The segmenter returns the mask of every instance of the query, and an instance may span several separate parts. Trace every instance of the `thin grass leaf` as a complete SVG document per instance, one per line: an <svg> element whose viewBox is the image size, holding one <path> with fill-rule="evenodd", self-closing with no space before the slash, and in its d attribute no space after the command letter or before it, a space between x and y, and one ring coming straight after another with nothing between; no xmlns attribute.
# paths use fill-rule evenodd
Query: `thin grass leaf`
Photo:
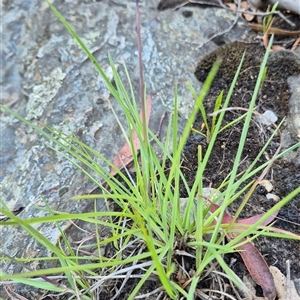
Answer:
<svg viewBox="0 0 300 300"><path fill-rule="evenodd" d="M41 289L54 292L71 292L73 291L65 287L60 286L58 287L52 284L41 279L29 279L21 277L19 278L17 277L13 279L14 284L15 283L20 283L31 286L35 288ZM4 273L0 271L0 278L5 277L5 276L9 277L9 275Z"/></svg>
<svg viewBox="0 0 300 300"><path fill-rule="evenodd" d="M221 92L217 98L216 102L215 103L214 111L218 111L220 108L222 104L224 92L225 91L221 91ZM212 119L212 123L210 133L210 137L212 134L215 129L216 122L217 118L217 115L214 114Z"/></svg>

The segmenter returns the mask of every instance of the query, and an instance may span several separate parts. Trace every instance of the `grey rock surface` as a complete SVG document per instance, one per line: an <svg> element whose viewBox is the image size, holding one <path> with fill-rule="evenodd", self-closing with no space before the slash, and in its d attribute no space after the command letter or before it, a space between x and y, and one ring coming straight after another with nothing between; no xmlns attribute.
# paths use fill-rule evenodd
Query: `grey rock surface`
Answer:
<svg viewBox="0 0 300 300"><path fill-rule="evenodd" d="M42 128L45 123L68 133L68 126L83 141L111 160L125 142L121 131L114 118L107 101L109 101L123 120L121 109L107 90L102 80L85 54L50 10L44 1L7 1L2 4L3 36L3 49L2 53L3 67L1 82L1 102L23 117ZM214 8L198 8L159 12L156 9L156 1L141 2L141 9L144 76L148 93L154 93L150 127L156 132L161 115L165 110L172 111L175 84L179 83L179 109L183 125L193 105L193 99L187 87L187 81L200 88L199 84L193 75L193 69L199 59L218 46L211 42L201 47L213 34L223 31L231 25L235 17L233 13ZM70 201L71 196L85 194L94 188L94 184L88 179L65 158L45 146L46 140L27 126L6 113L1 112L1 169L0 174L2 198L11 211L18 206L26 208L18 215L24 219L48 215L41 208L45 207L44 200L54 210L75 213L87 211L92 208L89 201ZM64 1L56 0L54 5L72 26L85 43L109 76L111 72L108 59L108 52L116 64L122 78L126 78L123 66L125 62L138 97L138 63L135 27L135 7L133 1ZM18 227L6 227L1 230L2 250L14 257L34 257L50 255L50 252L39 244ZM43 224L34 226L54 244L59 239L60 233L53 225ZM223 37L225 42L239 39L248 29L244 22L240 21L236 27ZM7 273L22 272L22 267L1 261L1 269ZM98 210L106 210L105 203L99 199ZM70 223L61 223L63 229L70 228ZM185 17L185 10L190 10L193 16ZM29 268L43 267L32 263Z"/></svg>

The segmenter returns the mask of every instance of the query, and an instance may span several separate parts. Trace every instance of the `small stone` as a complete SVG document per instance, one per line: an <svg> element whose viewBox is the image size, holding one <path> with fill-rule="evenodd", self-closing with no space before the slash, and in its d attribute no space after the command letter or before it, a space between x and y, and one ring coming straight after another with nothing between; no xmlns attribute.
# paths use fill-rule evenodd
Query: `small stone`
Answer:
<svg viewBox="0 0 300 300"><path fill-rule="evenodd" d="M278 119L277 115L272 111L270 110L266 110L262 115L258 117L258 118L262 125L263 124L268 126L271 125L272 123L276 123Z"/></svg>
<svg viewBox="0 0 300 300"><path fill-rule="evenodd" d="M279 202L280 198L276 195L271 193L268 193L266 196L268 200L274 200L275 202Z"/></svg>
<svg viewBox="0 0 300 300"><path fill-rule="evenodd" d="M267 180L263 180L259 182L259 185L263 186L267 191L268 192L272 191L273 190L273 186L271 182Z"/></svg>

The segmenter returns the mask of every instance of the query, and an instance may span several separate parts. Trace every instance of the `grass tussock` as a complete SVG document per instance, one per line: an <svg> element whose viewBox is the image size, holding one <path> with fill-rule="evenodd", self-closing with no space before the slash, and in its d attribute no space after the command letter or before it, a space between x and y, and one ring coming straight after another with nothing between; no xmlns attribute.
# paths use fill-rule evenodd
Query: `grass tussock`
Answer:
<svg viewBox="0 0 300 300"><path fill-rule="evenodd" d="M126 299L144 298L152 294L165 295L172 299L194 299L195 295L202 296L208 292L209 288L199 289L199 282L212 275L221 282L228 279L238 288L242 288L242 283L224 260L224 254L235 252L237 247L246 243L245 237L250 236L268 235L283 238L292 238L287 233L281 234L264 229L259 231L261 224L296 195L300 190L296 190L288 195L256 222L246 226L227 243L222 242L226 234L235 232L234 223L248 200L257 182L252 178L263 178L271 164L285 153L293 150L295 146L282 153L277 152L269 162L256 168L256 164L263 152L263 148L244 174L238 174L238 167L240 163L249 125L255 108L255 103L265 72L265 68L271 43L266 53L260 69L256 86L249 106L242 119L236 120L245 123L232 169L221 186L214 190L207 190L202 181L204 171L217 138L224 128L222 121L226 111L243 62L243 56L227 96L221 91L216 101L214 116L207 115L202 103L212 84L220 63L216 62L198 94L191 85L190 89L195 98L195 104L183 132L178 132L177 87L174 92L174 110L170 118L166 137L163 142L148 128L145 114L146 100L143 87L141 88L142 118L140 118L138 105L133 90L127 91L123 84L124 80L130 81L130 75L125 79L120 78L112 60L109 58L113 74L114 86L88 49L66 21L53 6L49 4L52 10L85 52L105 82L110 93L117 101L126 116L126 128L132 128L128 133L113 110L115 118L123 132L132 154L132 161L135 172L134 178L124 167L122 171L117 168L100 153L81 142L75 135L66 134L50 127L40 128L1 105L1 109L28 125L49 140L48 146L69 160L87 176L99 189L100 193L73 197L70 201L103 199L109 203L114 203L117 210L101 211L96 210L85 213L71 214L67 212L54 211L48 206L48 216L24 220L10 212L6 206L4 200L1 200L1 212L10 219L0 223L3 226L20 226L43 246L51 251L52 258L42 257L37 260L51 260L56 262L56 267L38 270L28 270L25 266L22 274L1 274L1 282L10 283L21 283L54 293L53 298L66 297L66 299L99 299L100 295L118 299L126 289L126 285L130 284L132 288L126 295ZM193 186L189 187L180 166L183 150L196 117L201 112L207 131L205 135L208 142L208 150L203 154L201 147L198 148L198 167ZM69 220L93 223L95 236L94 251L90 252L82 243L76 249L60 226L60 222ZM35 224L54 223L61 232L62 242L54 245L35 229ZM222 222L226 208L242 194L246 195L232 222L225 226ZM179 185L180 181L184 183L188 196L183 208ZM6 254L2 256L1 260L13 260L21 265L31 260L24 258L13 258ZM106 226L110 236L104 239L99 234L98 226ZM142 287L155 282L153 290L141 295ZM221 204L219 208L211 214L209 211L210 201ZM154 149L158 146L164 155L159 158ZM185 269L188 261L192 266L189 271ZM140 146L139 152L135 147L137 138ZM97 163L100 159L106 166L102 167ZM171 166L166 173L167 160ZM102 177L102 184L98 182L97 177ZM114 170L115 176L108 170ZM179 257L184 263L178 263ZM271 137L265 147L272 141Z"/></svg>

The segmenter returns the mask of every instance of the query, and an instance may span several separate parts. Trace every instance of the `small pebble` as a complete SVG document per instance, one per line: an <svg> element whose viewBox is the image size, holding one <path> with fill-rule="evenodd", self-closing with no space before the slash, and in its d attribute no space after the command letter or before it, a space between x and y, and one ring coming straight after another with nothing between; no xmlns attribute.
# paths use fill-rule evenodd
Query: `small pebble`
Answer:
<svg viewBox="0 0 300 300"><path fill-rule="evenodd" d="M276 123L276 122L278 119L277 115L272 111L271 110L267 110L261 115L263 116L259 116L259 121L263 124L268 126L271 125L271 122Z"/></svg>

